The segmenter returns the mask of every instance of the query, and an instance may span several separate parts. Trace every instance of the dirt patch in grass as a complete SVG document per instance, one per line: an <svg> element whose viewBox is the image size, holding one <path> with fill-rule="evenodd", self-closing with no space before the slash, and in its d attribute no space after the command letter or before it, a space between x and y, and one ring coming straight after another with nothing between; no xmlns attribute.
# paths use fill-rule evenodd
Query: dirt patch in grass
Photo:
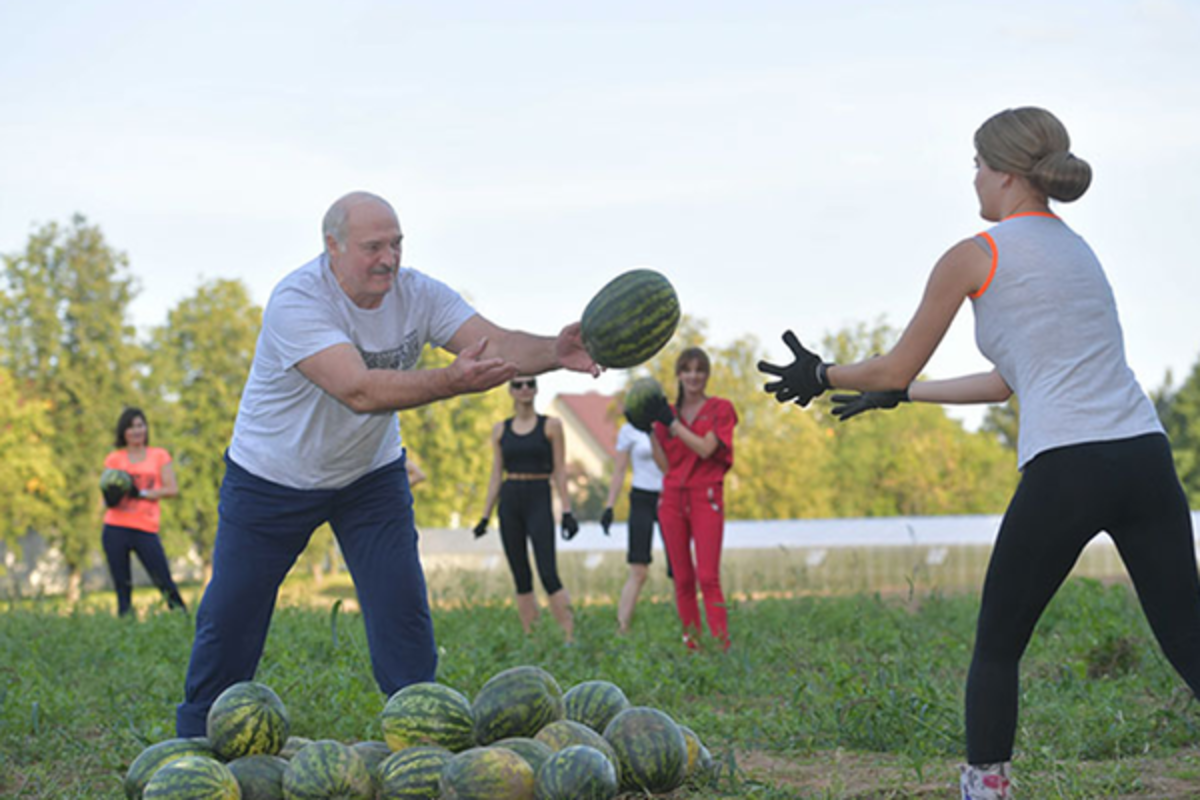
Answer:
<svg viewBox="0 0 1200 800"><path fill-rule="evenodd" d="M844 798L848 800L898 800L902 798L922 798L926 800L957 798L958 764L951 761L926 762L919 770L910 762L892 755L837 750L817 752L795 757L758 751L739 752L736 759L741 780L749 787L759 787L771 796L794 796L798 798ZM1180 800L1200 797L1200 749L1190 749L1162 758L1132 758L1106 762L1059 763L1034 766L1018 762L1014 770L1017 794L1020 798L1046 797L1093 798L1103 797L1112 800ZM718 793L711 797L732 796ZM711 796L695 794L688 797Z"/></svg>

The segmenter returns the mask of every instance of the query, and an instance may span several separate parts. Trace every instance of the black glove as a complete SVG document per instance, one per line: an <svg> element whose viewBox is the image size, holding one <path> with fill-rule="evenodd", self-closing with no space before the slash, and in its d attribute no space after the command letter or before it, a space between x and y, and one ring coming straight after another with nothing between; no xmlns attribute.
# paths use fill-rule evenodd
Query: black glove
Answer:
<svg viewBox="0 0 1200 800"><path fill-rule="evenodd" d="M636 419L630 415L628 411L625 412L625 417L632 427L644 433L650 434L652 427L653 419L649 417Z"/></svg>
<svg viewBox="0 0 1200 800"><path fill-rule="evenodd" d="M769 382L764 385L764 390L775 395L777 401L782 403L792 401L803 407L831 387L826 375L827 369L832 364L826 364L815 354L806 349L799 341L793 332L789 330L783 334L783 340L793 352L795 359L792 364L785 366L777 366L764 361L758 363L758 371L779 377L779 380Z"/></svg>
<svg viewBox="0 0 1200 800"><path fill-rule="evenodd" d="M107 508L115 508L126 497L128 493L117 486L107 486L102 492L105 504Z"/></svg>
<svg viewBox="0 0 1200 800"><path fill-rule="evenodd" d="M832 413L842 421L846 420L863 412L875 409L894 409L902 402L910 402L907 388L902 390L871 391L854 394L835 394L830 398L833 404Z"/></svg>
<svg viewBox="0 0 1200 800"><path fill-rule="evenodd" d="M476 525L473 530L475 538L479 538L486 534L488 530L489 518L485 516Z"/></svg>
<svg viewBox="0 0 1200 800"><path fill-rule="evenodd" d="M579 530L579 526L574 516L571 512L564 512L562 515L561 525L562 529L562 538L568 542L575 537Z"/></svg>
<svg viewBox="0 0 1200 800"><path fill-rule="evenodd" d="M603 532L606 536L610 535L610 527L613 521L613 509L610 507L606 507L603 512L600 521Z"/></svg>
<svg viewBox="0 0 1200 800"><path fill-rule="evenodd" d="M647 408L648 414L651 420L659 422L669 428L676 418L666 398L660 395L652 399L649 403Z"/></svg>
<svg viewBox="0 0 1200 800"><path fill-rule="evenodd" d="M128 497L132 499L139 499L143 496L141 490L135 485L131 485L128 493Z"/></svg>

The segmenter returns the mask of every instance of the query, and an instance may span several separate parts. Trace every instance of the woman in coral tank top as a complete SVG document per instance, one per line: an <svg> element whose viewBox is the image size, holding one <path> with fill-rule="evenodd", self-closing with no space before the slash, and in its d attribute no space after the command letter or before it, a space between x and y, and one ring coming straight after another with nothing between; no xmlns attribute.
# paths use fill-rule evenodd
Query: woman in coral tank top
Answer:
<svg viewBox="0 0 1200 800"><path fill-rule="evenodd" d="M165 449L149 446L149 430L144 413L139 408L127 408L120 416L116 427L115 448L105 459L104 468L126 471L133 478L133 489L105 512L102 541L117 597L119 616L131 611L132 579L130 554L135 552L153 582L163 594L170 608L187 609L171 576L165 553L158 535L160 518L160 498L177 496L178 491L170 455Z"/></svg>

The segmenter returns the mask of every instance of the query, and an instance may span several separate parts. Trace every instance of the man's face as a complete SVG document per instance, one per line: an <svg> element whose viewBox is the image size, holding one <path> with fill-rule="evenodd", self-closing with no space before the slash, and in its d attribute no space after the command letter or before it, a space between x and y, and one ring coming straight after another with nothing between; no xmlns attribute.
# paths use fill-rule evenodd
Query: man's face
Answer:
<svg viewBox="0 0 1200 800"><path fill-rule="evenodd" d="M400 262L402 235L397 218L389 207L374 201L365 201L352 207L347 216L345 250L341 249L331 238L327 241L332 267L343 289L355 304L365 308L377 307L393 285Z"/></svg>

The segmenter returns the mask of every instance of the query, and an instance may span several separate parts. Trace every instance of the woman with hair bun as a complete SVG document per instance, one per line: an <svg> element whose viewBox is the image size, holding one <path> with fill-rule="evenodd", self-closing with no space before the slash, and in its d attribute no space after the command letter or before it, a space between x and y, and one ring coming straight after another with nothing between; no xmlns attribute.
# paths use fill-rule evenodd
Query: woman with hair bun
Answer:
<svg viewBox="0 0 1200 800"><path fill-rule="evenodd" d="M806 404L829 388L860 390L858 394L833 395L833 413L843 420L872 409L891 409L909 401L950 404L1003 402L1015 393L1021 402L1017 465L1023 474L998 532L984 584L966 696L967 764L961 768L961 797L971 800L1010 798L1009 771L1017 723L1019 663L1040 616L1090 540L1103 530L1115 541L1162 651L1195 694L1200 692L1200 597L1190 512L1174 466L1170 445L1154 408L1126 362L1122 333L1112 291L1098 260L1086 242L1050 209L1050 201L1070 202L1082 196L1092 181L1090 165L1072 154L1066 127L1046 109L1026 107L1003 111L987 120L975 134L976 191L982 217L994 226L955 245L935 264L918 308L895 347L885 355L846 365L829 364L804 348L790 330L783 336L796 358L790 366L758 365L774 379L763 387L783 402ZM915 381L965 300L974 308L977 344L995 368L989 372L944 380Z"/></svg>

